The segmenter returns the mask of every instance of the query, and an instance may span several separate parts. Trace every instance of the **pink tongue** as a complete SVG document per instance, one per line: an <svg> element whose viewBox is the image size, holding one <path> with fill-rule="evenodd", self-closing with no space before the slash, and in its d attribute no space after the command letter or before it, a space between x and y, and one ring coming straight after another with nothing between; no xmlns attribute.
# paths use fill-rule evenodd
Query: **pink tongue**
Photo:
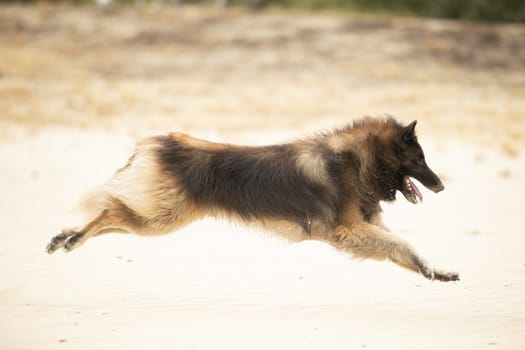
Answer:
<svg viewBox="0 0 525 350"><path fill-rule="evenodd" d="M408 180L412 188L412 189L418 198L419 200L419 202L421 202L423 201L423 197L421 193L415 184L409 178Z"/></svg>

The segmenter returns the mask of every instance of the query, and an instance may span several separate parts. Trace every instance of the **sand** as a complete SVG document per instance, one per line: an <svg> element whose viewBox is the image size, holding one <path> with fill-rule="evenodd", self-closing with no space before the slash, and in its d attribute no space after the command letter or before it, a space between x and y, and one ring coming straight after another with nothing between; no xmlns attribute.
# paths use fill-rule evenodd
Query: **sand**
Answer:
<svg viewBox="0 0 525 350"><path fill-rule="evenodd" d="M525 237L523 233L525 210L520 200L525 174L523 147L525 97L523 48L512 37L525 32L523 25L492 26L438 21L275 13L246 14L240 10L219 14L206 9L151 7L100 9L52 5L20 6L0 6L0 111L0 208L2 224L0 235L0 349L516 349L525 348ZM430 165L443 179L447 190L436 195L423 189L424 202L416 207L399 196L397 203L385 205L385 221L395 233L412 243L436 267L458 271L462 281L451 283L432 282L388 262L356 261L319 242L288 243L267 233L208 218L170 235L150 239L131 235L109 235L91 240L75 252L47 255L43 250L51 237L76 220L75 203L84 192L108 179L127 159L137 138L173 129L218 141L259 144L285 141L368 114L393 113L405 122L418 118L418 131ZM121 57L134 57L136 63L126 66ZM342 48L363 47L356 55ZM470 53L468 45L478 45L477 56ZM421 50L410 60L413 45ZM413 44L424 36L426 45ZM501 50L490 54L494 44Z"/></svg>

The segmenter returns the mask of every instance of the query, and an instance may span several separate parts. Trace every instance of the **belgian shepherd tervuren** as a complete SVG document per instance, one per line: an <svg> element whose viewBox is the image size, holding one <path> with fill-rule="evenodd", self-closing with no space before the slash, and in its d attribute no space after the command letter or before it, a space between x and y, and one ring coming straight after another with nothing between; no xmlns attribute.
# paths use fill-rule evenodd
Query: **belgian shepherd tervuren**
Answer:
<svg viewBox="0 0 525 350"><path fill-rule="evenodd" d="M322 240L359 258L388 259L431 280L454 281L459 279L459 274L434 269L407 243L390 233L382 223L380 201L393 201L399 190L409 202L416 204L422 200L422 195L410 178L416 179L433 192L443 191L444 187L440 179L426 164L424 154L415 135L416 120L405 127L392 118L367 118L343 128L287 144L256 147L237 146L209 142L178 133L149 138L140 143L127 165L117 171L112 179L87 197L83 205L92 211L92 220L80 229L67 229L53 238L47 247L47 252L52 253L60 248L70 251L78 247L91 237L112 232L132 232L143 235L152 235L168 233L204 216L225 217L250 224L254 223L289 237Z"/></svg>

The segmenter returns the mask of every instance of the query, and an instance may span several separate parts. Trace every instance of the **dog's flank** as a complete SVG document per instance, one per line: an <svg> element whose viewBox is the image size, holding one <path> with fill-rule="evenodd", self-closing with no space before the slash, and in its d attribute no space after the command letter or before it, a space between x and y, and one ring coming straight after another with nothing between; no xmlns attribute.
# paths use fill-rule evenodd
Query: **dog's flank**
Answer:
<svg viewBox="0 0 525 350"><path fill-rule="evenodd" d="M311 222L319 221L329 229L335 226L336 214L340 206L340 200L327 181L323 182L305 175L301 168L296 166L291 168L290 164L297 160L297 152L292 145L286 145L259 147L226 147L219 149L209 149L195 148L171 137L160 137L156 139L161 146L158 153L158 159L164 172L177 179L188 200L209 212L224 212L231 213L245 220L262 219L291 221L303 227L305 231L310 234Z"/></svg>
<svg viewBox="0 0 525 350"><path fill-rule="evenodd" d="M113 232L132 232L145 235L169 233L204 216L227 217L234 220L261 225L287 237L321 239L360 258L387 259L427 277L444 281L459 280L458 274L445 272L431 268L407 243L389 233L381 220L380 201L393 201L398 190L412 203L422 202L422 194L410 178L414 178L436 193L444 189L441 181L426 164L423 152L415 135L415 122L405 127L392 119L374 119L368 118L341 129L287 144L257 147L236 146L209 142L178 133L150 138L139 144L135 153L124 167L118 170L110 181L87 197L84 203L94 219L80 229L66 230L53 238L47 248L49 254L63 247L67 252L78 247L93 236Z"/></svg>

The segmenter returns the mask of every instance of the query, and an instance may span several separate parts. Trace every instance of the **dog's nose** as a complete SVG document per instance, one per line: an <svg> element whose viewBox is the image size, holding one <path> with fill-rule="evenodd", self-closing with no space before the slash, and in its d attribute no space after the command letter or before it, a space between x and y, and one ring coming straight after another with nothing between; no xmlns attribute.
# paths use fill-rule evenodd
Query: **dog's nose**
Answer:
<svg viewBox="0 0 525 350"><path fill-rule="evenodd" d="M440 180L436 185L431 188L435 193L437 193L443 191L445 188L442 182Z"/></svg>

